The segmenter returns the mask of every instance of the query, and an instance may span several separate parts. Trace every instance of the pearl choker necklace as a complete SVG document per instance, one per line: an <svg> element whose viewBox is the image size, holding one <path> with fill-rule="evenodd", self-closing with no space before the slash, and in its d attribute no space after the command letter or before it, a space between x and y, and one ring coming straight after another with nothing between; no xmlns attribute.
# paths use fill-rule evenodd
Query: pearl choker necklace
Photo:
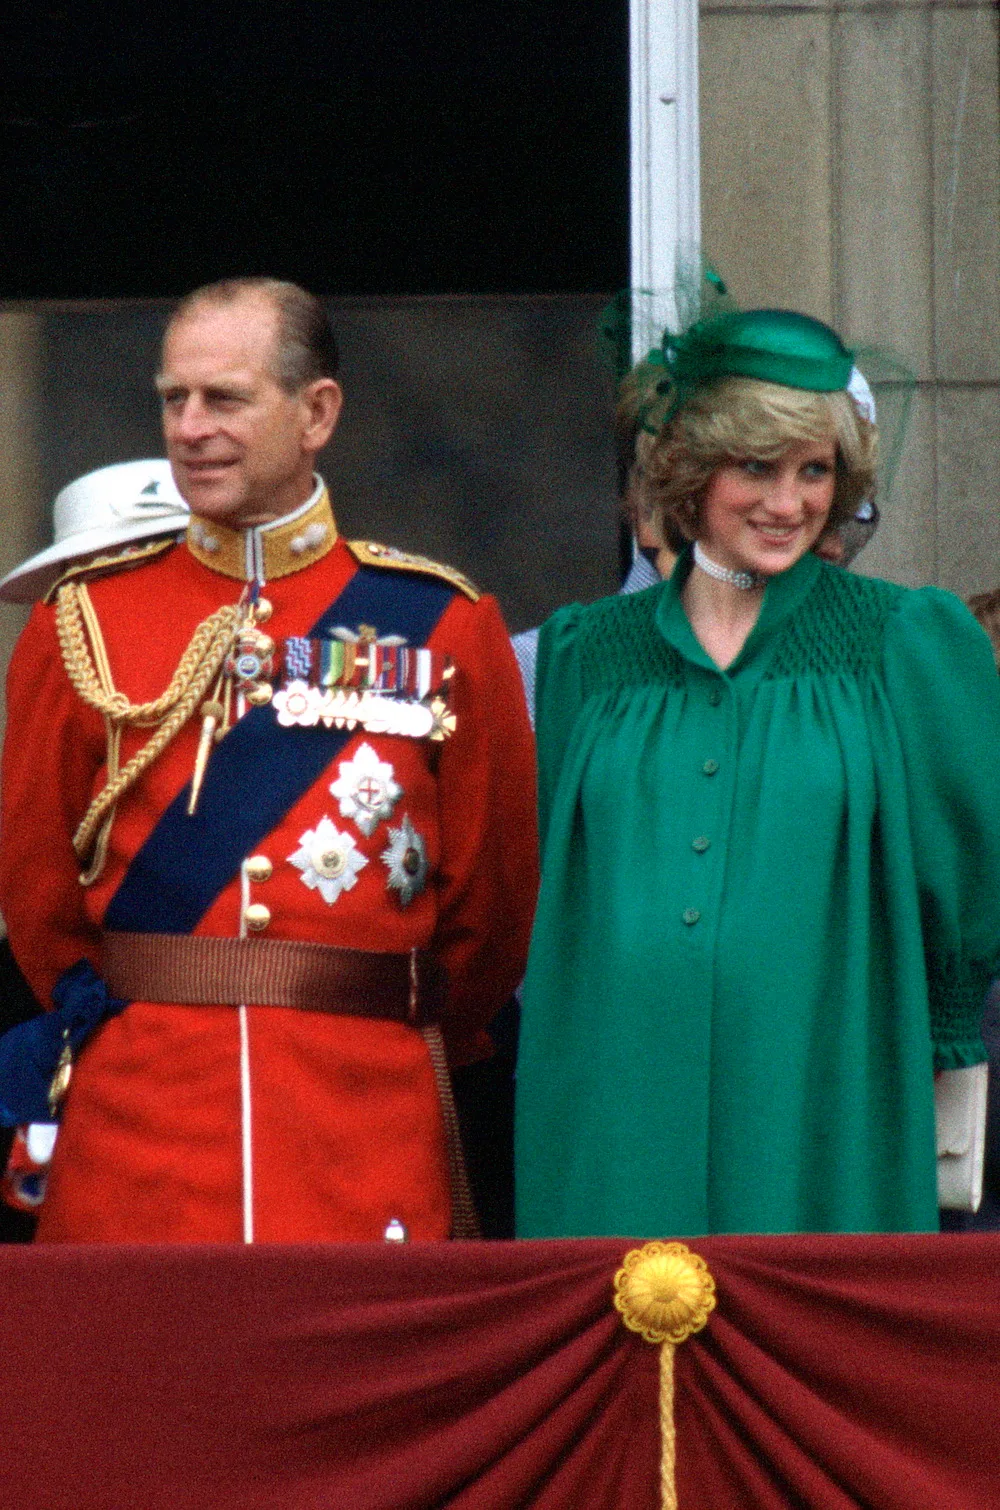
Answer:
<svg viewBox="0 0 1000 1510"><path fill-rule="evenodd" d="M765 578L759 574L743 570L734 570L721 566L706 555L699 542L694 542L693 555L695 564L705 573L716 580L729 583L743 591L748 591L764 585Z"/></svg>

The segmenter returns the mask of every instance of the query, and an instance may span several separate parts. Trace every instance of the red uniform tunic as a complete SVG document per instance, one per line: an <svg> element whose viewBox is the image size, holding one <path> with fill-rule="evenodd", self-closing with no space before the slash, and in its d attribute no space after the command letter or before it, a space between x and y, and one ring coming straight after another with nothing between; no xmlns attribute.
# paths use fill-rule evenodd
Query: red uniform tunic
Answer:
<svg viewBox="0 0 1000 1510"><path fill-rule="evenodd" d="M44 1240L175 1241L380 1239L393 1216L416 1238L446 1237L451 1219L442 1120L428 1051L418 1031L404 1024L275 1007L190 1006L136 1001L97 1031L79 1058L66 1102L38 1235ZM535 896L534 763L519 676L496 603L455 589L427 642L453 659L455 734L444 743L358 731L253 851L271 865L242 863L194 927L195 934L234 937L246 932L246 907L263 902L271 915L263 936L398 953L431 947L449 973L444 1032L454 1059L475 1057L483 1028L521 978ZM57 643L53 607L38 605L10 662L4 770L0 898L14 953L40 1001L63 970L85 955L100 969L104 916L134 858L192 773L201 721L192 719L119 804L103 875L83 889L70 838L106 775L104 721L71 688ZM105 639L114 685L134 703L154 699L165 689L196 626L222 604L237 602L247 571L260 576L274 612L266 628L276 641L307 633L359 569L355 555L336 531L325 495L289 520L244 533L194 521L187 541L147 564L90 581L89 590ZM343 815L331 786L365 742L389 765L402 794L369 836ZM290 860L325 817L353 839L366 864L331 903ZM427 847L428 884L405 905L383 858L392 828L408 817ZM125 734L122 765L150 736L147 728ZM230 796L234 811L253 797L236 779ZM279 748L289 748L301 731L293 726L280 732Z"/></svg>

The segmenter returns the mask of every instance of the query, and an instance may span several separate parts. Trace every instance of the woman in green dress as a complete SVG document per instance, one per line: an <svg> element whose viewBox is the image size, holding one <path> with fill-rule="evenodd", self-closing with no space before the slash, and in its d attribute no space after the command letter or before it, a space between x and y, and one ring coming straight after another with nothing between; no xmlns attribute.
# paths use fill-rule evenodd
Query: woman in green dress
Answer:
<svg viewBox="0 0 1000 1510"><path fill-rule="evenodd" d="M667 413L646 455L652 508L692 538L669 580L638 594L560 610L542 629L538 657L537 718L543 881L524 994L516 1113L519 1236L682 1235L718 1232L913 1231L937 1229L933 1072L984 1060L979 1024L987 984L1000 959L1000 692L987 639L956 596L853 576L820 560L812 549L873 487L876 433L846 390L854 358L828 326L785 311L718 315L665 344Z"/></svg>

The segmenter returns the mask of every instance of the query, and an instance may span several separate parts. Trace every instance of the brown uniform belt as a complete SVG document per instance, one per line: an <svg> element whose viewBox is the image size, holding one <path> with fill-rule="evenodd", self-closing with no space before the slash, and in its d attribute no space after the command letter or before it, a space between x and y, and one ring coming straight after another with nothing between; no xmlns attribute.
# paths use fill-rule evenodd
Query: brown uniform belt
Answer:
<svg viewBox="0 0 1000 1510"><path fill-rule="evenodd" d="M421 1028L429 1052L442 1108L452 1207L452 1235L461 1239L480 1236L467 1175L443 1041L436 1023L443 1005L446 980L444 968L426 951L395 954L340 948L301 941L252 938L242 939L110 931L104 934L102 972L112 994L130 1000L190 1005L277 1006L395 1021Z"/></svg>
<svg viewBox="0 0 1000 1510"><path fill-rule="evenodd" d="M396 954L357 950L291 940L213 937L108 931L103 940L103 974L113 995L132 1000L194 1004L280 1006L393 1021L419 1026L438 1019L443 1002L445 978L443 968L425 951Z"/></svg>

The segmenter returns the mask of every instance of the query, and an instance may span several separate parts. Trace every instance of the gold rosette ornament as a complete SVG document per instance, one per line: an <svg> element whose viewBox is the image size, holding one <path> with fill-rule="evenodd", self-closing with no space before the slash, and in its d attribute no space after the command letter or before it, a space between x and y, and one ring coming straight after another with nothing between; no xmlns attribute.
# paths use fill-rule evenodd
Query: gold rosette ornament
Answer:
<svg viewBox="0 0 1000 1510"><path fill-rule="evenodd" d="M705 1326L716 1303L715 1282L704 1260L681 1243L654 1241L628 1253L614 1279L614 1303L627 1327L652 1344L660 1344L661 1490L663 1510L678 1510L675 1477L676 1441L673 1410L674 1390L673 1360L674 1348Z"/></svg>

